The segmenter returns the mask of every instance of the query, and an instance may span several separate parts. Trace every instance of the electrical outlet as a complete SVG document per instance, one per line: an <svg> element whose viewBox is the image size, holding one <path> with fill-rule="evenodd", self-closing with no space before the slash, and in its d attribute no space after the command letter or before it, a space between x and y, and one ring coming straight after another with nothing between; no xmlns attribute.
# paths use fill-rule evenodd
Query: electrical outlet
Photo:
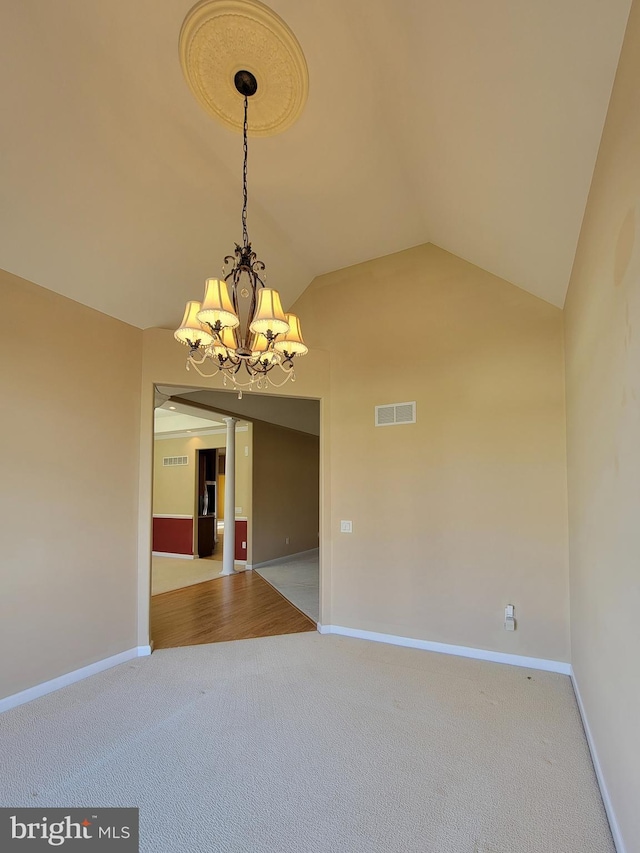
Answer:
<svg viewBox="0 0 640 853"><path fill-rule="evenodd" d="M249 455L249 448L250 447L246 446L244 448L244 453L245 457L248 457Z"/></svg>
<svg viewBox="0 0 640 853"><path fill-rule="evenodd" d="M285 539L285 544L289 545L288 544L290 543L290 539L291 538L287 537Z"/></svg>
<svg viewBox="0 0 640 853"><path fill-rule="evenodd" d="M340 533L352 533L352 520L341 520L340 525Z"/></svg>
<svg viewBox="0 0 640 853"><path fill-rule="evenodd" d="M242 544L242 548L245 549L246 549L247 545L246 541L243 541Z"/></svg>

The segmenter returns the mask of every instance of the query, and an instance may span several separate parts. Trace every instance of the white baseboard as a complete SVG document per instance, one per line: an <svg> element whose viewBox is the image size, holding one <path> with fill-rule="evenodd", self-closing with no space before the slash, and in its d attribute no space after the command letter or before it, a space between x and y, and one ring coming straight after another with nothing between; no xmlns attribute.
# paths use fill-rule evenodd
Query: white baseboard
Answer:
<svg viewBox="0 0 640 853"><path fill-rule="evenodd" d="M303 558L319 551L319 548L314 548L281 557L271 560L252 564L251 568L255 569L288 562Z"/></svg>
<svg viewBox="0 0 640 853"><path fill-rule="evenodd" d="M581 696L574 672L571 670L571 679L586 738L589 748L595 772L617 853L626 853L626 849L616 817L603 774Z"/></svg>
<svg viewBox="0 0 640 853"><path fill-rule="evenodd" d="M418 649L482 660L559 673L567 675L571 675L571 665L565 662L552 660L535 658L519 655L416 639L332 625L322 625L318 624L318 629L321 634L336 634Z"/></svg>
<svg viewBox="0 0 640 853"><path fill-rule="evenodd" d="M165 557L192 560L196 558L194 554L187 554L167 552L152 551L152 556Z"/></svg>
<svg viewBox="0 0 640 853"><path fill-rule="evenodd" d="M117 665L139 657L151 655L151 649L148 645L133 648L86 666L2 699L0 701L0 713L9 710L79 681Z"/></svg>

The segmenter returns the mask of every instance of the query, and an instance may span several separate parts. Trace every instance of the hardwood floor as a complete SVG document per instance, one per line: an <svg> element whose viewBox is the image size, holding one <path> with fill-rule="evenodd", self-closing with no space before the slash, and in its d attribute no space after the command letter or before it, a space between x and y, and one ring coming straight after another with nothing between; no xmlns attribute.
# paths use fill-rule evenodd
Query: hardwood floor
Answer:
<svg viewBox="0 0 640 853"><path fill-rule="evenodd" d="M151 600L151 635L156 649L202 644L316 630L316 624L289 602L269 584L254 572L248 571L220 578L153 596Z"/></svg>

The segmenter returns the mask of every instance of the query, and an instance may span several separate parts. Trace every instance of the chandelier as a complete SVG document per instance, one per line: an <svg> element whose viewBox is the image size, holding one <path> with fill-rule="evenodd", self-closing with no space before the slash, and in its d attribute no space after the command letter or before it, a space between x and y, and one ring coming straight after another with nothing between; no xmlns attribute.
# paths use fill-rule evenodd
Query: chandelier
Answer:
<svg viewBox="0 0 640 853"><path fill-rule="evenodd" d="M279 387L289 380L295 381L294 359L307 353L297 315L283 312L279 292L266 286L265 266L252 249L247 230L247 214L248 100L257 90L257 80L251 72L241 69L234 76L235 87L244 100L243 147L243 171L242 244L236 244L234 254L224 257L223 278L207 278L203 302L191 301L187 302L182 322L174 334L175 339L189 348L186 367L195 369L199 375L208 378L221 373L224 386L230 381L238 390L241 398L243 389Z"/></svg>

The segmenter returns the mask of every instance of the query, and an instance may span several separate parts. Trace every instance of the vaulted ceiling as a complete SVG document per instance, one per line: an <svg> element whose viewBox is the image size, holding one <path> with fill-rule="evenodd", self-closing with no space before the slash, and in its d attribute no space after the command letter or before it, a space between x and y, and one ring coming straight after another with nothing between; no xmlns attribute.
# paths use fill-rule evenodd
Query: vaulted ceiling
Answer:
<svg viewBox="0 0 640 853"><path fill-rule="evenodd" d="M297 35L309 63L309 99L299 122L279 136L249 141L249 230L255 249L268 266L270 286L279 288L287 305L319 274L430 241L559 306L563 303L631 0L352 0L268 0ZM219 274L222 260L240 237L241 139L201 111L184 81L178 58L178 33L193 0L22 0L0 6L0 177L0 267L140 327L178 325L185 300L201 297L205 276Z"/></svg>

